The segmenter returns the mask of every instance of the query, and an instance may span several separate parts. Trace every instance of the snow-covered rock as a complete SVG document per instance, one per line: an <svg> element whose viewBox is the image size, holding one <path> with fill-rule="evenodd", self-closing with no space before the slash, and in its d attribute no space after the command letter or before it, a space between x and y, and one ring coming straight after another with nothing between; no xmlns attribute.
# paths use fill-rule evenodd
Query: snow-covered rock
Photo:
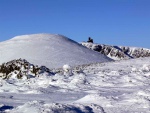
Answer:
<svg viewBox="0 0 150 113"><path fill-rule="evenodd" d="M105 55L110 58L114 60L130 59L131 58L147 57L149 57L150 55L150 49L143 48L133 47L116 46L107 45L103 44L96 44L92 43L82 42L81 44L86 47L93 50Z"/></svg>
<svg viewBox="0 0 150 113"><path fill-rule="evenodd" d="M70 65L66 64L63 66L64 75L69 76L73 75L72 74L72 69Z"/></svg>
<svg viewBox="0 0 150 113"><path fill-rule="evenodd" d="M40 67L36 65L36 66L28 62L27 60L23 59L17 59L10 61L2 64L1 66L0 64L0 78L7 79L30 79L30 78L38 76L38 75L43 73L46 72L50 74L52 74L52 71L51 73L49 68L48 70L48 68L44 66L40 66Z"/></svg>

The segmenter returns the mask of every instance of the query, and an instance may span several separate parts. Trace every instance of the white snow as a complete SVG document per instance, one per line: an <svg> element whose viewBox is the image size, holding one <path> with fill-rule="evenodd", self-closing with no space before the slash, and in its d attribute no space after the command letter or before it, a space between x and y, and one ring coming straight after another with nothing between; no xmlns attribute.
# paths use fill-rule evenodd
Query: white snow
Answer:
<svg viewBox="0 0 150 113"><path fill-rule="evenodd" d="M17 78L15 73L11 72L11 75L9 79L4 79L0 78L0 113L150 113L150 57L144 58L123 60L119 61L109 62L106 61L112 61L100 54L88 49L73 41L65 37L60 35L42 34L37 34L33 35L29 35L19 36L7 41L0 43L0 57L1 55L0 63L5 62L9 63L6 65L10 65L14 62L7 62L13 60L17 62L19 61L14 59L20 58L25 59L30 62L27 69L21 66L25 60L20 60L21 63L18 63L19 67L21 67L21 71L27 71L26 76L29 76L29 79L25 78L19 79ZM49 74L52 72L43 71L37 75L32 73L33 69L32 69L35 64L48 66L50 68L57 68L52 70L54 74ZM0 73L0 77L4 75ZM34 63L33 65L30 63Z"/></svg>
<svg viewBox="0 0 150 113"><path fill-rule="evenodd" d="M90 63L103 62L110 61L110 59L103 55L88 49L80 44L64 36L55 34L34 34L30 35L26 35L18 36L4 42L1 42L0 45L0 64L11 60L18 59L20 58L25 59L31 63L36 64L41 66L42 65L46 66L49 68L56 68L61 67L66 64L73 66Z"/></svg>
<svg viewBox="0 0 150 113"><path fill-rule="evenodd" d="M72 68L72 72L73 72L71 76L66 76L61 72L51 76L48 76L47 73L40 74L39 77L34 77L27 80L20 80L16 79L10 80L1 80L2 84L0 88L0 111L4 112L13 113L26 113L28 112L33 113L37 112L44 113L101 113L149 113L150 111L150 66L150 58L140 58L138 59L126 60L104 63L99 63L87 65L81 65L80 67ZM77 68L83 70L77 73L76 72ZM64 65L65 69L68 68L68 65Z"/></svg>

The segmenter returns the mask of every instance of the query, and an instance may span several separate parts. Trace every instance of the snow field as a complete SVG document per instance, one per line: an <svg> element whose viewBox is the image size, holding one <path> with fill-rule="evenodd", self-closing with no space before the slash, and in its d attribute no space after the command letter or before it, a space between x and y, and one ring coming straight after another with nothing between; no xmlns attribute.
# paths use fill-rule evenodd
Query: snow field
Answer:
<svg viewBox="0 0 150 113"><path fill-rule="evenodd" d="M63 66L65 67L64 71L70 73L70 69L73 74L68 74L66 77L66 73L60 71L53 75L51 75L45 72L36 76L26 80L22 79L21 80L15 79L5 80L1 80L2 85L0 88L0 98L1 106L9 106L8 109L2 110L0 111L5 111L13 113L25 113L29 111L31 112L52 113L58 112L63 113L93 113L91 112L98 113L140 113L138 112L146 113L150 113L150 68L149 70L150 64L150 58L138 58L140 59L125 60L106 63L101 64L101 63L94 64L81 66L75 68L68 66Z"/></svg>

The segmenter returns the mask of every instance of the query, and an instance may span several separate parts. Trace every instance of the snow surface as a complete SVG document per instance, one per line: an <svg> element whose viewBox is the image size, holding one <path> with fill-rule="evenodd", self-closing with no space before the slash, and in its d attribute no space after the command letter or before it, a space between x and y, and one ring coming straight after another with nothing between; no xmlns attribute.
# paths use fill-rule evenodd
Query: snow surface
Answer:
<svg viewBox="0 0 150 113"><path fill-rule="evenodd" d="M107 61L113 61L101 54L88 49L74 41L67 38L61 35L43 34L35 34L33 35L26 35L14 37L13 39L0 43L0 63L7 62L3 67L6 67L2 70L4 70L14 65L21 66L18 71L23 77L18 80L17 74L19 73L11 72L9 75L8 79L4 79L0 78L0 113L150 113L150 57L144 58L123 60L119 61L109 62ZM39 68L39 71L35 74L33 70ZM0 73L0 76L4 76L5 73ZM47 67L50 68L56 68L52 70L47 69ZM114 49L113 54L118 53ZM37 64L42 67L36 66ZM46 67L40 65L42 65L48 66ZM13 69L10 70L14 71ZM26 76L25 78L24 73Z"/></svg>
<svg viewBox="0 0 150 113"><path fill-rule="evenodd" d="M43 73L36 77L31 78L26 80L19 79L15 79L5 80L1 79L0 86L0 111L8 113L29 113L27 112L34 113L150 113L150 58L138 58L140 59L125 60L112 62L91 64L87 65L83 65L73 68L72 69L72 75L67 76L63 74L62 68L60 71L54 75L47 75L47 73ZM64 66L66 70L67 66Z"/></svg>
<svg viewBox="0 0 150 113"><path fill-rule="evenodd" d="M110 61L110 59L103 55L93 51L86 48L80 44L66 37L61 35L47 34L33 34L31 35L27 35L17 36L9 40L0 43L0 55L1 59L0 60L0 64L4 63L2 62L7 62L11 60L18 59L20 58L25 59L31 63L36 64L41 66L42 65L46 66L49 68L56 68L61 67L65 64L72 65L74 66L83 64L99 62L103 62Z"/></svg>

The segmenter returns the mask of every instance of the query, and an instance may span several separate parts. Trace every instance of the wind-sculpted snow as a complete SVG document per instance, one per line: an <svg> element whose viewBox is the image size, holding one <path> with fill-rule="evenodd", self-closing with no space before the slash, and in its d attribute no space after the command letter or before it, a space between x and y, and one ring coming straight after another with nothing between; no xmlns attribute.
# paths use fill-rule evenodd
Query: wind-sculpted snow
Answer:
<svg viewBox="0 0 150 113"><path fill-rule="evenodd" d="M83 65L73 68L66 64L63 69L59 69L53 70L54 74L49 76L48 72L40 73L39 72L38 76L27 79L16 79L18 78L10 79L1 79L0 92L0 109L2 112L15 113L26 113L30 111L30 113L40 112L43 113L104 113L149 113L150 109L150 58L140 58L138 59L124 60L106 63L99 63L93 64ZM72 71L72 73L69 72Z"/></svg>
<svg viewBox="0 0 150 113"><path fill-rule="evenodd" d="M20 106L10 112L13 113L30 113L28 112L33 113L95 113L93 112L98 113L105 113L102 107L101 107L97 105L92 104L88 105L76 104L58 104L60 103L45 104L44 102L32 101L34 102L29 102L25 104L22 106Z"/></svg>
<svg viewBox="0 0 150 113"><path fill-rule="evenodd" d="M101 44L96 44L84 42L82 42L82 45L88 48L98 52L105 55L106 56L112 59L117 60L126 59L135 58L146 57L150 57L150 49L143 48L133 47L116 46L113 46Z"/></svg>
<svg viewBox="0 0 150 113"><path fill-rule="evenodd" d="M61 35L43 34L35 34L31 35L28 35L18 36L11 39L7 41L3 42L0 43L0 55L1 59L0 60L0 64L4 62L7 62L14 59L18 59L20 58L25 59L34 64L41 65L43 65L49 68L56 68L61 67L65 64L69 64L69 65L73 66L90 63L101 62L111 61L110 59L105 56L93 51L86 48L80 44L66 37Z"/></svg>

